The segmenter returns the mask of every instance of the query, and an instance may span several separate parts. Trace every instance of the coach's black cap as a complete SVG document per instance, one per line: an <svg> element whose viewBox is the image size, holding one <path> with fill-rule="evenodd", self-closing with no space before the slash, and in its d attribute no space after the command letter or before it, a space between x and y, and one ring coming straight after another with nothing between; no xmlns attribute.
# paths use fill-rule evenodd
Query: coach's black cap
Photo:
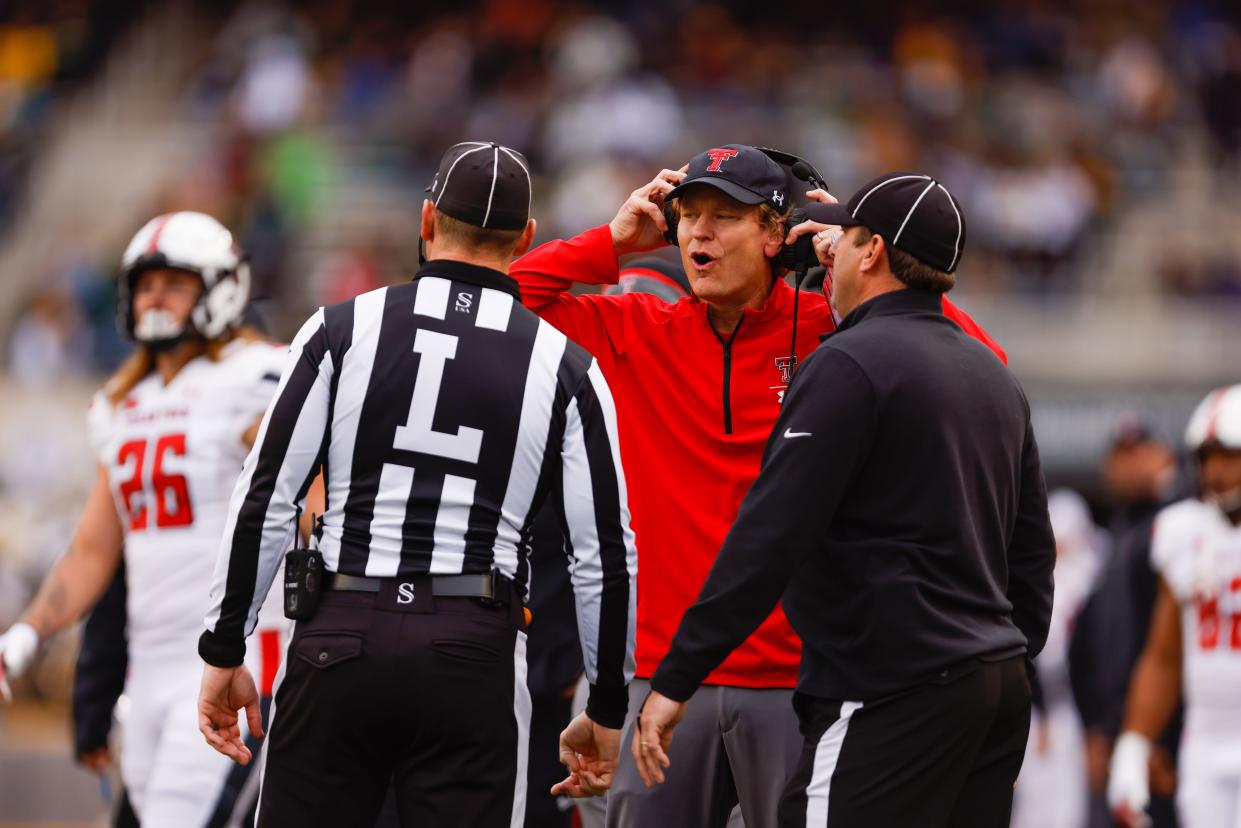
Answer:
<svg viewBox="0 0 1241 828"><path fill-rule="evenodd" d="M943 272L952 273L959 262L966 238L966 228L960 205L944 186L930 176L912 173L890 173L868 182L844 204L812 203L805 208L809 219L825 224L848 226L864 225L892 245L910 254L923 263Z"/></svg>
<svg viewBox="0 0 1241 828"><path fill-rule="evenodd" d="M530 216L532 189L528 163L521 153L493 142L463 142L453 146L444 154L435 178L426 191L437 208L447 215L469 224L487 229L512 230L524 229Z"/></svg>
<svg viewBox="0 0 1241 828"><path fill-rule="evenodd" d="M710 149L693 157L689 163L686 178L665 197L671 199L679 197L687 187L697 184L706 184L716 187L737 201L752 205L767 203L782 213L785 209L787 177L783 168L763 152L751 146L739 144L729 144L722 147Z"/></svg>

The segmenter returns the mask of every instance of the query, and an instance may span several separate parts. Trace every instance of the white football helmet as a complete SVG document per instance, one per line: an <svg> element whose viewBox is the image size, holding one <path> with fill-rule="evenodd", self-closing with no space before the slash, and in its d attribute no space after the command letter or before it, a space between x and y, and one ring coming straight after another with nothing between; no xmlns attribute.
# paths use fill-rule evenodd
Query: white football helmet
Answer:
<svg viewBox="0 0 1241 828"><path fill-rule="evenodd" d="M1199 404L1190 419L1186 432L1187 449L1201 457L1203 451L1212 447L1221 447L1228 450L1241 450L1241 384L1215 389ZM1225 492L1205 493L1204 499L1214 504L1233 522L1241 521L1241 486ZM1208 583L1215 584L1213 564L1208 557L1203 565L1209 576Z"/></svg>
<svg viewBox="0 0 1241 828"><path fill-rule="evenodd" d="M1190 452L1197 453L1209 444L1218 444L1227 449L1241 449L1241 384L1215 389L1198 405L1190 419L1185 435L1186 445Z"/></svg>
<svg viewBox="0 0 1241 828"><path fill-rule="evenodd" d="M143 271L156 268L173 268L196 273L203 281L203 291L191 313L189 323L198 334L207 339L217 338L240 323L249 298L250 286L249 268L230 231L212 217L198 212L183 211L158 216L142 227L129 243L122 258L122 269L118 286L118 313L123 331L131 338L141 342L174 341L189 332L170 318L134 319L132 298L138 275Z"/></svg>

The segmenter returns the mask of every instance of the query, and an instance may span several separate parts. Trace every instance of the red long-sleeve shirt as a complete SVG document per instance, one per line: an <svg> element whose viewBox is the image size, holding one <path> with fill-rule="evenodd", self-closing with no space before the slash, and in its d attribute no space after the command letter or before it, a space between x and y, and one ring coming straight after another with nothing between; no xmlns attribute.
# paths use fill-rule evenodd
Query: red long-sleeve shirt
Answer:
<svg viewBox="0 0 1241 828"><path fill-rule="evenodd" d="M510 273L520 284L524 304L594 354L616 399L621 450L638 553L637 676L649 678L667 651L682 615L697 597L748 488L758 475L763 448L777 417L788 376L795 291L779 280L761 309L746 309L731 339L718 336L707 317L707 305L691 297L672 304L647 294L574 296L568 292L572 283L615 284L620 276L609 230L603 225L569 240L544 244L515 262ZM795 686L802 645L779 608L705 680L707 684L763 688ZM796 355L804 359L835 326L824 296L804 291L799 298ZM945 299L944 312L1005 359L1003 352L970 318Z"/></svg>

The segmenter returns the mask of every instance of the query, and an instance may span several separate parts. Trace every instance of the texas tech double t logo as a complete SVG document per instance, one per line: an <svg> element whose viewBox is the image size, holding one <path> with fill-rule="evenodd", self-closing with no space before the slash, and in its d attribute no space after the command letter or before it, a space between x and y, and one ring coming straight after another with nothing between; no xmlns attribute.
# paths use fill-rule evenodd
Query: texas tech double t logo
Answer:
<svg viewBox="0 0 1241 828"><path fill-rule="evenodd" d="M709 149L707 153L711 159L711 163L706 168L706 172L720 172L723 162L738 155L738 150L723 148Z"/></svg>

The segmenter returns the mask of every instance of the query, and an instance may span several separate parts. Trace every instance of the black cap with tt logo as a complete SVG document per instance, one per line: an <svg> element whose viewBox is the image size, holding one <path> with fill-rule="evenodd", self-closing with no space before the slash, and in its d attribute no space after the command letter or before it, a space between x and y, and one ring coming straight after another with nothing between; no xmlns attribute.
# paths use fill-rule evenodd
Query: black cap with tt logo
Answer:
<svg viewBox="0 0 1241 828"><path fill-rule="evenodd" d="M426 191L437 208L447 215L471 225L487 229L510 230L524 230L531 213L532 187L528 163L521 153L493 142L462 142L451 147L442 158L436 177Z"/></svg>
<svg viewBox="0 0 1241 828"><path fill-rule="evenodd" d="M960 205L944 186L929 175L897 172L884 175L869 182L860 189L844 205L815 203L806 206L807 218L824 224L846 226L864 225L893 246L901 249L925 264L944 272L953 273L963 252L966 236L966 227Z"/></svg>
<svg viewBox="0 0 1241 828"><path fill-rule="evenodd" d="M730 144L710 149L693 157L689 162L685 179L666 195L666 201L680 197L686 188L699 184L714 186L741 203L752 205L767 203L781 213L785 212L787 176L784 169L765 153L755 147L741 144Z"/></svg>

